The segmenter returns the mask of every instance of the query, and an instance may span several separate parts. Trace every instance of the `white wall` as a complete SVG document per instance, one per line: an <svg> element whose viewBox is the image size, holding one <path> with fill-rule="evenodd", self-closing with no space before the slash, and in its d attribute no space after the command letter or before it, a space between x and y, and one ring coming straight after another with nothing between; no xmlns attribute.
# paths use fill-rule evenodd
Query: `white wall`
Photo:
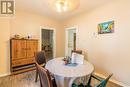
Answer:
<svg viewBox="0 0 130 87"><path fill-rule="evenodd" d="M2 76L10 73L10 59L9 52L10 54L9 50L10 52L9 43L10 37L15 36L13 35L18 34L22 36L27 36L29 34L33 36L33 38L40 39L40 26L45 27L55 28L56 30L56 57L63 56L64 56L64 31L62 25L61 26L60 21L54 20L42 15L37 14L33 13L26 12L20 11L16 11L16 12L15 16L10 18L6 18L0 17L0 33L1 31L0 36L0 76ZM40 46L40 43L39 44Z"/></svg>
<svg viewBox="0 0 130 87"><path fill-rule="evenodd" d="M0 76L3 75L9 74L10 69L9 66L10 66L9 61L10 61L9 56L10 58L9 51L9 43L10 29L10 23L9 18L0 18Z"/></svg>
<svg viewBox="0 0 130 87"><path fill-rule="evenodd" d="M116 1L108 4L104 4L104 5L92 10L87 13L82 14L74 17L68 20L64 21L64 27L71 27L75 25L77 25L79 30L78 35L77 33L78 41L77 47L85 52L86 57L90 62L94 64L95 68L95 72L106 75L107 74L114 73L114 79L122 82L126 84L130 85L130 68L129 70L130 62L130 23L130 0L118 0ZM114 20L115 22L115 32L110 34L104 34L98 35L97 32L97 26L98 24L103 22L110 21L110 20ZM93 33L96 33L96 35L93 35Z"/></svg>
<svg viewBox="0 0 130 87"><path fill-rule="evenodd" d="M60 22L61 21L54 20L42 15L34 14L36 13L31 13L20 11L16 12L16 13L14 18L12 18L11 23L11 36L15 35L16 34L22 35L23 36L27 36L29 34L33 36L35 38L40 39L40 26L44 27L55 28L56 30L56 54L57 58L59 56L63 56L64 54L64 31L62 26Z"/></svg>

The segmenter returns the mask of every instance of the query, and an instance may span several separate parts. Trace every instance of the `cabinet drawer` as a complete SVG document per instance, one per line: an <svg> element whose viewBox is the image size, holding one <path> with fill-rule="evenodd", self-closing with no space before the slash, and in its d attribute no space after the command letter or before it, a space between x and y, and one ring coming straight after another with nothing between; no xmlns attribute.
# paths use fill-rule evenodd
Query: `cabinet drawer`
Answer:
<svg viewBox="0 0 130 87"><path fill-rule="evenodd" d="M35 61L34 57L33 59L29 59L28 62L29 63L34 63Z"/></svg>
<svg viewBox="0 0 130 87"><path fill-rule="evenodd" d="M24 59L13 61L12 62L12 67L14 67L24 65L34 63L34 59L30 58L32 59Z"/></svg>

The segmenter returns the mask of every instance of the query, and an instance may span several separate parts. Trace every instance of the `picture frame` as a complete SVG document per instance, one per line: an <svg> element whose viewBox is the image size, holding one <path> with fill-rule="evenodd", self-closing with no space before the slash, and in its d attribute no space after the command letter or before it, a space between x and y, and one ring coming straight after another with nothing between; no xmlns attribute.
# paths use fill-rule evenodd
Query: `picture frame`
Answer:
<svg viewBox="0 0 130 87"><path fill-rule="evenodd" d="M114 21L110 21L106 22L98 24L98 34L102 34L113 33L114 31Z"/></svg>

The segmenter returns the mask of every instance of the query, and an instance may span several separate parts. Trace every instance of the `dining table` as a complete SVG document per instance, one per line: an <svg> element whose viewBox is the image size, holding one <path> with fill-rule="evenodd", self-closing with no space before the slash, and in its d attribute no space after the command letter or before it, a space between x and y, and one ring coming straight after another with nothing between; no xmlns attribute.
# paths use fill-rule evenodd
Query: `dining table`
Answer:
<svg viewBox="0 0 130 87"><path fill-rule="evenodd" d="M85 60L84 59L83 64L70 65L66 65L64 61L63 62L64 57L57 57L59 58L54 58L48 61L46 64L45 68L49 70L50 73L54 75L56 81L57 87L72 87L72 84L76 78L83 77L90 75L93 71L94 70L94 66L92 64Z"/></svg>

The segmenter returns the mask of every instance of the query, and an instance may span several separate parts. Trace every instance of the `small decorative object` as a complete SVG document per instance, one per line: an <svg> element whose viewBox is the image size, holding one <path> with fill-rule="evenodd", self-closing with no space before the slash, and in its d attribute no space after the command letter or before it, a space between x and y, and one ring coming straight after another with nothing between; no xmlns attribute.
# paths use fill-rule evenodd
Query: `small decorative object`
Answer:
<svg viewBox="0 0 130 87"><path fill-rule="evenodd" d="M74 67L78 65L77 63L73 63L71 62L71 58L68 56L66 56L63 60L65 65L67 66Z"/></svg>
<svg viewBox="0 0 130 87"><path fill-rule="evenodd" d="M25 37L23 37L17 34L16 34L11 38L14 39L32 39L32 37L33 36L29 35Z"/></svg>
<svg viewBox="0 0 130 87"><path fill-rule="evenodd" d="M65 64L66 65L71 63L71 58L68 56L66 56L63 60Z"/></svg>
<svg viewBox="0 0 130 87"><path fill-rule="evenodd" d="M16 36L15 34L13 38L16 39L21 39L20 35L16 34Z"/></svg>
<svg viewBox="0 0 130 87"><path fill-rule="evenodd" d="M23 40L27 38L25 37L20 38L23 39Z"/></svg>
<svg viewBox="0 0 130 87"><path fill-rule="evenodd" d="M98 24L98 34L113 33L114 31L114 21L109 21L107 22L106 22Z"/></svg>
<svg viewBox="0 0 130 87"><path fill-rule="evenodd" d="M33 36L29 35L28 34L27 39L31 39L32 37Z"/></svg>

